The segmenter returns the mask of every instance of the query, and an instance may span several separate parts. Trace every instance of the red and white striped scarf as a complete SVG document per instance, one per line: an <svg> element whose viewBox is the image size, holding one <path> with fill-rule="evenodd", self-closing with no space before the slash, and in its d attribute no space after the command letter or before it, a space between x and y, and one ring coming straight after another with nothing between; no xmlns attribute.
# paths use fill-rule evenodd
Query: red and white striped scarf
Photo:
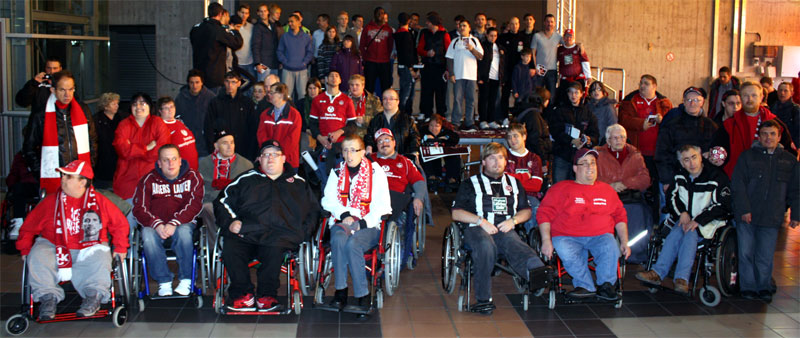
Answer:
<svg viewBox="0 0 800 338"><path fill-rule="evenodd" d="M57 188L57 198L54 216L54 222L56 229L55 243L53 243L56 247L56 259L59 270L58 274L61 281L70 280L73 260L70 250L71 243L78 242L77 244L81 250L95 245L101 242L100 238L93 238L89 240L79 240L84 238L84 226L83 222L84 214L88 211L93 211L99 216L99 208L96 193L93 187L89 186L84 193L79 210L71 207L67 211L67 194Z"/></svg>
<svg viewBox="0 0 800 338"><path fill-rule="evenodd" d="M361 161L358 173L353 178L352 183L345 161L339 165L339 174L337 187L339 194L339 201L345 206L359 209L362 213L357 217L362 218L369 213L371 200L372 176L373 172L371 162L365 158Z"/></svg>
<svg viewBox="0 0 800 338"><path fill-rule="evenodd" d="M56 118L56 106L57 100L55 94L51 94L46 103L46 110L44 120L44 128L41 155L40 170L40 187L49 194L57 191L60 186L60 175L56 170L60 165L59 143L58 130ZM73 99L67 106L71 118L72 126L77 146L78 159L91 163L91 156L90 151L88 125L86 117L80 105ZM71 142L71 140L63 140L63 142Z"/></svg>

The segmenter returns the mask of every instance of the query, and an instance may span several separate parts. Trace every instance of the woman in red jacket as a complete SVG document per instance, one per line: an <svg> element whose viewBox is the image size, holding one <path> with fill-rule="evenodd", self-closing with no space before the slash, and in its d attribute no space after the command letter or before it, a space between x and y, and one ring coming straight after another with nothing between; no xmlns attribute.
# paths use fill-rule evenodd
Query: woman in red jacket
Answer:
<svg viewBox="0 0 800 338"><path fill-rule="evenodd" d="M261 113L257 134L258 143L260 144L267 140L276 140L283 146L283 150L286 157L286 162L292 166L296 171L299 166L299 156L300 138L302 130L302 121L300 113L293 107L287 103L289 96L288 87L282 83L276 83L271 86L268 92L270 102L274 105L270 108Z"/></svg>

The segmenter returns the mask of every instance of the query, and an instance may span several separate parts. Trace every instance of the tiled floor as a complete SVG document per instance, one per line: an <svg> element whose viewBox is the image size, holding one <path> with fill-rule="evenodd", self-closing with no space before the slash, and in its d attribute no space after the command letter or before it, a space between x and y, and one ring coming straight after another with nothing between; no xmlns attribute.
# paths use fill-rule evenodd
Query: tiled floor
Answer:
<svg viewBox="0 0 800 338"><path fill-rule="evenodd" d="M553 310L548 309L544 298L534 298L528 311L522 311L521 300L508 276L497 277L493 280L496 310L491 316L457 312L457 294L448 295L442 291L440 277L441 239L444 227L449 221L448 205L450 196L435 195L433 199L437 226L429 228L425 255L415 270L402 272L400 288L394 296L387 297L383 309L366 321L357 321L352 314L331 313L313 309L309 298L304 299L305 307L301 315L249 317L219 316L212 311L210 298L206 297L204 309L195 309L189 301L148 302L145 312L133 315L125 327L117 329L107 320L82 321L40 325L33 323L25 335L43 337L78 336L111 337L119 336L134 337L388 337L517 337L542 336L697 337L800 337L800 229L782 231L775 259L774 277L780 288L772 304L726 297L718 307L708 309L697 300L662 292L652 294L631 276L641 268L629 266L622 308L616 309L610 304L559 305ZM17 256L1 255L0 261L0 317L3 321L18 311L21 262ZM80 300L73 296L63 304L65 309L75 309Z"/></svg>

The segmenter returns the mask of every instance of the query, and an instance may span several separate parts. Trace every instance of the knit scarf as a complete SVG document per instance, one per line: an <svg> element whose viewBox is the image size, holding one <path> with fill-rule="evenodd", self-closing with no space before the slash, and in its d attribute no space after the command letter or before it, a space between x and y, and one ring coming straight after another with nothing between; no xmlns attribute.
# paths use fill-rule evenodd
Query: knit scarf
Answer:
<svg viewBox="0 0 800 338"><path fill-rule="evenodd" d="M212 178L212 187L217 190L221 190L225 188L231 181L230 176L229 178L232 165L236 158L235 153L230 159L224 159L220 157L219 153L215 150L212 154L212 160L214 164L214 172Z"/></svg>
<svg viewBox="0 0 800 338"><path fill-rule="evenodd" d="M68 108L71 119L73 132L75 136L77 147L78 159L91 163L91 156L90 152L88 126L85 114L79 104L73 99L70 103L65 106L57 101L55 94L51 94L47 100L45 113L40 168L40 187L44 189L49 194L57 191L60 186L60 176L56 169L60 166L59 141L58 130L56 118L56 106L58 105L60 109ZM62 141L65 142L71 142L70 138Z"/></svg>
<svg viewBox="0 0 800 338"><path fill-rule="evenodd" d="M56 229L55 243L56 249L56 260L59 268L58 273L59 279L62 281L70 280L72 273L71 268L73 263L73 259L70 250L70 244L75 242L77 238L84 239L83 218L87 211L92 211L99 215L96 192L93 187L89 186L84 194L82 203L78 210L67 210L67 194L59 189L57 191L57 198L54 218L54 222ZM101 241L99 237L78 241L77 245L82 250L100 243ZM84 256L83 250L79 256ZM102 232L98 228L98 233Z"/></svg>
<svg viewBox="0 0 800 338"><path fill-rule="evenodd" d="M367 98L366 95L366 91L364 91L361 96L350 96L353 101L355 105L355 110L356 116L365 116L366 109L365 104Z"/></svg>
<svg viewBox="0 0 800 338"><path fill-rule="evenodd" d="M361 213L358 218L362 218L369 213L371 199L372 177L372 164L368 159L362 159L358 173L353 177L352 182L345 161L339 165L339 172L337 188L338 190L340 203L345 206L359 209Z"/></svg>

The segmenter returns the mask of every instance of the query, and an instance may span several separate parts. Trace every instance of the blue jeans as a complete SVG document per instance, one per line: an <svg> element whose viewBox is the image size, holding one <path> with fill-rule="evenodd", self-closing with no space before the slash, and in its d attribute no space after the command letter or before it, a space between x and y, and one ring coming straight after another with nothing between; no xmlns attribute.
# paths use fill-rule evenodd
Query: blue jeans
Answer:
<svg viewBox="0 0 800 338"><path fill-rule="evenodd" d="M588 254L591 253L594 258L596 266L597 285L601 285L607 282L613 285L617 282L617 278L618 258L620 257L620 252L615 239L611 233L597 236L587 237L578 237L560 236L552 238L553 245L565 269L572 276L574 288L581 287L592 292L596 290L588 265Z"/></svg>
<svg viewBox="0 0 800 338"><path fill-rule="evenodd" d="M411 74L411 70L407 67L400 65L399 64L397 70L399 77L399 90L400 88L399 97L399 106L401 110L407 111L409 115L411 114L413 105L414 90L414 86L415 82Z"/></svg>
<svg viewBox="0 0 800 338"><path fill-rule="evenodd" d="M474 117L476 82L475 80L456 80L453 89L454 93L453 99L452 120L451 120L454 125L461 125L461 121L462 117L465 117L465 126L474 126Z"/></svg>
<svg viewBox="0 0 800 338"><path fill-rule="evenodd" d="M663 279L667 276L673 263L677 259L677 263L673 277L673 280L682 279L688 282L693 264L697 248L697 243L702 239L695 230L684 232L681 226L675 224L664 242L657 261L652 269Z"/></svg>
<svg viewBox="0 0 800 338"><path fill-rule="evenodd" d="M572 163L557 156L554 156L553 182L554 184L561 181L574 178L574 173L572 167Z"/></svg>
<svg viewBox="0 0 800 338"><path fill-rule="evenodd" d="M144 253L147 260L148 270L152 279L159 283L171 282L174 276L167 266L166 249L164 245L165 240L158 235L154 228L146 227L141 227ZM186 223L178 226L172 237L167 239L171 239L170 248L175 252L179 268L178 279L192 279L193 257L193 240L192 236L194 224Z"/></svg>
<svg viewBox="0 0 800 338"><path fill-rule="evenodd" d="M779 231L779 227L769 227L759 226L744 222L740 220L734 220L736 228L739 260L738 275L740 287L740 291L753 291L755 292L772 289L771 282L774 254Z"/></svg>
<svg viewBox="0 0 800 338"><path fill-rule="evenodd" d="M353 295L356 297L362 297L369 294L368 283L365 271L365 264L364 253L379 243L380 229L374 228L368 228L359 230L349 236L340 226L333 226L331 229L331 253L333 264L335 284L335 289L340 290L347 288L348 266L351 272L350 274L353 284Z"/></svg>

